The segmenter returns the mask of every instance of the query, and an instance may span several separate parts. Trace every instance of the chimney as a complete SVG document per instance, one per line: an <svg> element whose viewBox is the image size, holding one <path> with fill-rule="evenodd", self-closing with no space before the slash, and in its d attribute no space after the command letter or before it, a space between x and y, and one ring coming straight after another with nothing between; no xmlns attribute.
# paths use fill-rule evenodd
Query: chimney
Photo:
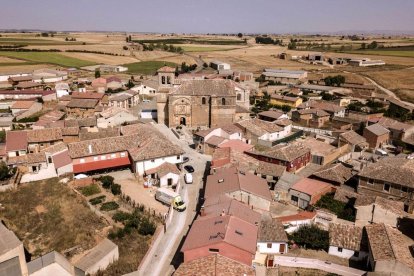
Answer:
<svg viewBox="0 0 414 276"><path fill-rule="evenodd" d="M200 215L201 217L205 216L205 210L204 206L205 205L201 206Z"/></svg>
<svg viewBox="0 0 414 276"><path fill-rule="evenodd" d="M92 146L93 145L89 144L88 149L90 154L92 154Z"/></svg>

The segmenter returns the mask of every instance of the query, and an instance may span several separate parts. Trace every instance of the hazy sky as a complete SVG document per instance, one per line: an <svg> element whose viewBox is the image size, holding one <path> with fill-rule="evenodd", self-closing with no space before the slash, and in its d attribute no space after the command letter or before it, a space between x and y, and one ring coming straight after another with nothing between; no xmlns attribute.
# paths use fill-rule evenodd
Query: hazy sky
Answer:
<svg viewBox="0 0 414 276"><path fill-rule="evenodd" d="M0 0L0 29L20 28L31 29L60 30L93 30L112 31L209 33L216 32L254 32L273 33L296 32L331 32L347 30L391 30L414 31L414 0L251 0L153 0L149 1L135 0Z"/></svg>

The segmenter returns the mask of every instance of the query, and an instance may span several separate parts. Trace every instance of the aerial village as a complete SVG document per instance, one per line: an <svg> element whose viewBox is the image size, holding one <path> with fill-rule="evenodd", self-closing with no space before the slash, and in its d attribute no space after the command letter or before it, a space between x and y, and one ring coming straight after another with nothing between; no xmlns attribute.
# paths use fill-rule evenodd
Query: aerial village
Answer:
<svg viewBox="0 0 414 276"><path fill-rule="evenodd" d="M361 68L386 66L386 62L375 59L331 56L327 53L313 52L297 56L282 50L273 54L282 66L249 71L234 69L231 60L200 60L190 67L161 65L151 74L129 74L126 66L106 64L70 68L58 66L0 73L0 127L1 131L0 158L0 275L231 275L414 275L414 197L414 123L414 104L402 100L376 83L358 83L341 74L329 75L313 70L284 69L283 62L331 68ZM132 41L126 47L137 47Z"/></svg>

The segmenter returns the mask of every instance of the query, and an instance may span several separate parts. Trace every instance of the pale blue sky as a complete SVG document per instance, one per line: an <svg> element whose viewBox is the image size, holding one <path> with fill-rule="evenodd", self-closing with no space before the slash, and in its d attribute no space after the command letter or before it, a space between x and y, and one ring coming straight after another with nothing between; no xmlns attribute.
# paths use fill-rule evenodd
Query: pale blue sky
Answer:
<svg viewBox="0 0 414 276"><path fill-rule="evenodd" d="M353 30L381 30L414 31L414 0L291 0L287 1L271 0L155 0L148 1L132 0L1 0L0 11L0 29L8 29L12 28L23 29L70 30L91 30L114 31L201 33L251 32L272 33L301 32L331 32Z"/></svg>

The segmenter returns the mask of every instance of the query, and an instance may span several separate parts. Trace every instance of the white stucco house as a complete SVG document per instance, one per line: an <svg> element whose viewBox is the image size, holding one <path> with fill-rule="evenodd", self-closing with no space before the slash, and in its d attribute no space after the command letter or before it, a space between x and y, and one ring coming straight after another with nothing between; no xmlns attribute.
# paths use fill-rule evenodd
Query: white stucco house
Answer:
<svg viewBox="0 0 414 276"><path fill-rule="evenodd" d="M173 187L178 185L180 177L180 172L176 165L166 162L164 163L158 167L145 171L145 175L152 179L156 179L158 182L160 187L169 187L173 186Z"/></svg>
<svg viewBox="0 0 414 276"><path fill-rule="evenodd" d="M285 232L282 224L278 220L269 218L261 221L258 231L257 244L257 251L258 253L267 255L267 266L273 266L274 255L284 254L288 252L288 238Z"/></svg>
<svg viewBox="0 0 414 276"><path fill-rule="evenodd" d="M139 84L141 85L136 85L130 89L137 92L138 92L139 95L155 95L157 91L155 88L149 86L144 84Z"/></svg>
<svg viewBox="0 0 414 276"><path fill-rule="evenodd" d="M297 230L300 227L304 225L309 225L313 223L316 216L316 212L302 211L297 214L287 216L279 217L278 216L278 220L282 222L283 225L286 232L290 234Z"/></svg>
<svg viewBox="0 0 414 276"><path fill-rule="evenodd" d="M331 223L329 227L329 249L328 253L342 258L349 259L357 261L366 258L368 255L367 249L363 247L362 239L362 235L363 231L362 227L358 227L353 225Z"/></svg>
<svg viewBox="0 0 414 276"><path fill-rule="evenodd" d="M131 112L124 108L116 107L109 107L109 108L105 110L99 114L100 116L97 120L97 124L98 128L105 128L119 126L123 124L124 123L133 122L138 120L138 118L131 113Z"/></svg>

